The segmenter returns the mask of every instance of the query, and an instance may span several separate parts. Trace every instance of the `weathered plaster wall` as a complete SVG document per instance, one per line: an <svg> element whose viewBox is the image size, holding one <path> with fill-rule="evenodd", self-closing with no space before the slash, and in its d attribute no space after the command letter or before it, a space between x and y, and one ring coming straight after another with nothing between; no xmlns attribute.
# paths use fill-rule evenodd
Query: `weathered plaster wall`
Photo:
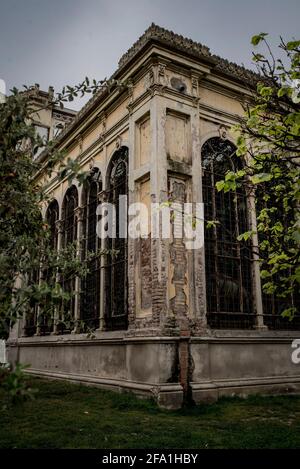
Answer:
<svg viewBox="0 0 300 469"><path fill-rule="evenodd" d="M180 406L191 385L192 397L196 402L224 394L299 389L299 370L290 362L290 346L293 336L287 332L280 334L259 330L249 333L233 330L223 335L209 329L206 323L206 302L204 248L189 251L184 248L184 240L173 239L174 221L170 222L170 239L128 240L128 297L129 329L114 335L107 332L96 332L96 340L79 335L22 338L22 327L16 328L10 342L10 358L31 364L31 372L51 377L64 378L117 389L131 389L140 394L154 395L161 404L170 407ZM131 86L127 94L120 95L115 91L87 115L85 120L60 145L67 150L67 157L80 159L84 171L95 165L100 169L104 192L107 187L107 169L115 151L123 145L129 148L129 202L165 203L171 195L178 202L202 202L201 146L209 138L215 136L232 139L230 128L236 121L236 115L242 112L242 95L248 91L241 86L214 76L210 67L180 54L156 47L152 57L150 53L126 70L127 79L132 73ZM52 180L48 191L58 200L60 208L69 183Z"/></svg>

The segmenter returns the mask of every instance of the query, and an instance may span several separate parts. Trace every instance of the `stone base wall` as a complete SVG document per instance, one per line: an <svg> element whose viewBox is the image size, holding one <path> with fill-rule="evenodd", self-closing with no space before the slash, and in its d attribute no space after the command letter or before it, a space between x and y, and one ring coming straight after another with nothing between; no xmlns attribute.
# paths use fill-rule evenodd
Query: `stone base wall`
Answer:
<svg viewBox="0 0 300 469"><path fill-rule="evenodd" d="M177 408L182 405L184 398L183 388L180 382L180 366L182 359L180 355L180 337L146 337L130 338L121 333L103 333L92 339L79 335L20 338L15 341L10 340L8 346L9 360L31 365L28 373L54 379L66 379L72 381L119 391L131 391L141 396L154 397L162 407ZM289 392L300 392L300 364L294 364L291 359L292 349L291 345L294 338L287 333L246 335L235 333L234 338L224 335L191 338L189 344L189 352L188 362L190 386L190 397L197 403L214 400L225 395L239 395L244 396L252 393Z"/></svg>
<svg viewBox="0 0 300 469"><path fill-rule="evenodd" d="M127 338L120 333L111 333L107 332L92 339L87 339L86 335L74 335L22 338L9 342L9 358L12 363L18 361L24 364L31 364L28 373L49 378L64 379L119 391L132 391L142 396L153 397L164 407L169 408L180 407L183 400L183 390L173 369L177 362L177 341L172 338Z"/></svg>
<svg viewBox="0 0 300 469"><path fill-rule="evenodd" d="M222 396L230 396L235 395L244 396L257 393L279 393L300 392L300 364L294 364L291 357L293 349L291 345L295 335L267 333L263 334L229 337L224 336L205 338L193 338L191 346L192 365L193 369L191 386L193 398L196 403L209 400L214 400Z"/></svg>

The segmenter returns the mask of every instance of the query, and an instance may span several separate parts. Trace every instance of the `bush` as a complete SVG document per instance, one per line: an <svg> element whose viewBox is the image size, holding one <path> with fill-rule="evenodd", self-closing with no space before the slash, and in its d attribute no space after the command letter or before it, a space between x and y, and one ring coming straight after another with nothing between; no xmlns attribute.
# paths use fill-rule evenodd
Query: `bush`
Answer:
<svg viewBox="0 0 300 469"><path fill-rule="evenodd" d="M17 363L14 368L9 364L0 364L0 386L4 389L7 396L8 402L12 404L17 404L25 401L30 399L34 399L34 396L38 389L31 388L28 382L28 377L24 374L24 369L28 368L28 365L24 365Z"/></svg>

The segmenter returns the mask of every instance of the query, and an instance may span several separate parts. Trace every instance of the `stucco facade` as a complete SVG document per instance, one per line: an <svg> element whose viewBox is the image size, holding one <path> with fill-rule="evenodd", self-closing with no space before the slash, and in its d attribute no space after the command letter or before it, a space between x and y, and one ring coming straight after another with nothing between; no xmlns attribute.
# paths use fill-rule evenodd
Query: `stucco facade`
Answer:
<svg viewBox="0 0 300 469"><path fill-rule="evenodd" d="M49 105L53 99L54 91L53 87L49 85L48 92L41 90L39 84L36 84L24 92L29 96L31 104L33 110L36 109L36 112L32 112L31 119L37 133L41 137L45 143L56 138L65 127L72 122L75 117L77 112L71 109L65 107L53 106ZM40 147L36 153L35 151L33 157L36 159L42 151L43 147Z"/></svg>
<svg viewBox="0 0 300 469"><path fill-rule="evenodd" d="M24 328L25 320L14 327L8 342L10 359L32 364L29 372L37 375L67 379L119 390L131 390L141 395L154 395L162 406L179 407L185 398L198 402L220 396L255 392L296 391L300 390L300 368L291 361L291 343L300 333L286 326L283 330L268 327L264 315L258 262L253 253L251 261L251 324L247 327L241 320L233 327L213 327L207 321L207 281L204 246L198 249L187 249L183 239L174 238L172 221L170 239L128 239L126 257L126 327L108 327L107 313L105 256L101 259L97 311L99 320L92 338L78 329L61 334L54 328L48 335L40 335L39 331L29 337ZM230 129L243 112L243 106L251 97L250 90L257 78L254 73L211 54L207 47L152 25L121 59L113 78L126 81L127 87L101 91L92 98L62 132L56 145L67 152L67 157L79 160L83 170L96 171L101 185L97 195L99 204L108 198L112 161L122 148L128 150L128 203L138 202L163 204L170 200L198 203L203 201L201 148L212 137L234 142ZM58 249L61 242L60 223L68 182L55 179L47 181L42 172L45 157L42 153L40 177L48 186L48 192L58 203ZM81 239L83 210L86 203L85 188L74 181L78 196L76 239ZM250 228L255 228L253 200L249 200L248 221ZM74 305L74 316L79 319L85 313L78 298ZM75 279L73 287L80 290L80 279Z"/></svg>

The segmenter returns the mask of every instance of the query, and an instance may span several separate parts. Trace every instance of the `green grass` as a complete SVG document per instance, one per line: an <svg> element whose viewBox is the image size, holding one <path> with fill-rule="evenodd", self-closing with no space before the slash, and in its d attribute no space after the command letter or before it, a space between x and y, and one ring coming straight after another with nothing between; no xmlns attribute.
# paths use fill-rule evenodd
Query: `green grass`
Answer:
<svg viewBox="0 0 300 469"><path fill-rule="evenodd" d="M32 385L40 390L34 400L0 410L0 448L186 448L300 448L300 396L273 396L269 397L253 396L246 399L232 398L224 398L213 404L193 407L171 412L159 409L152 401L138 399L130 394L119 394L94 388L58 381L48 381L32 378ZM5 399L0 392L0 404Z"/></svg>

